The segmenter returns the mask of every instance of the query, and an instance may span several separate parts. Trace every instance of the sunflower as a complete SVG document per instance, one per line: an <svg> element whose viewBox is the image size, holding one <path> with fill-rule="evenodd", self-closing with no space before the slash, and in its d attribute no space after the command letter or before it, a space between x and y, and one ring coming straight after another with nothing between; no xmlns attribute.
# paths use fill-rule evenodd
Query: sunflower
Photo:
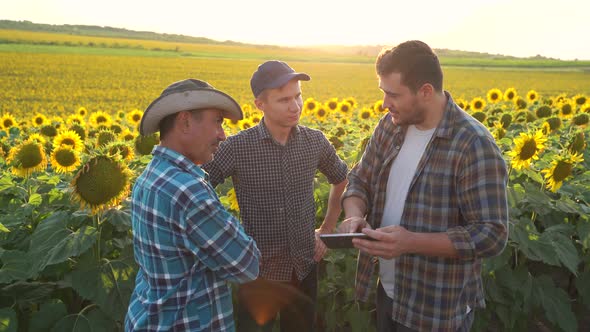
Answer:
<svg viewBox="0 0 590 332"><path fill-rule="evenodd" d="M112 119L111 116L107 113L100 111L96 111L98 112L93 112L90 116L90 123L93 128L98 128L102 126L109 128L112 123Z"/></svg>
<svg viewBox="0 0 590 332"><path fill-rule="evenodd" d="M546 123L549 125L551 133L552 132L554 132L561 128L562 124L562 120L558 117L551 117L546 120Z"/></svg>
<svg viewBox="0 0 590 332"><path fill-rule="evenodd" d="M515 88L511 87L512 88L508 88L504 93L503 97L505 101L514 101L514 100L517 96L517 92Z"/></svg>
<svg viewBox="0 0 590 332"><path fill-rule="evenodd" d="M565 180L572 176L575 164L583 161L582 155L574 153L575 154L566 153L566 155L559 155L553 160L548 168L541 171L544 175L547 182L546 184L546 188L555 193L562 185Z"/></svg>
<svg viewBox="0 0 590 332"><path fill-rule="evenodd" d="M338 107L339 103L337 98L330 98L325 104L325 105L329 110L330 111L335 111Z"/></svg>
<svg viewBox="0 0 590 332"><path fill-rule="evenodd" d="M116 134L120 134L123 130L122 126L118 123L114 122L116 123L111 124L111 127L110 125L109 130Z"/></svg>
<svg viewBox="0 0 590 332"><path fill-rule="evenodd" d="M4 113L0 119L0 129L5 129L7 132L10 128L14 127L18 127L18 123L15 118L15 117L10 114L11 113Z"/></svg>
<svg viewBox="0 0 590 332"><path fill-rule="evenodd" d="M136 133L132 131L128 128L125 128L119 135L119 139L123 141L133 141L137 135Z"/></svg>
<svg viewBox="0 0 590 332"><path fill-rule="evenodd" d="M584 105L588 100L588 98L584 95L579 94L577 95L576 95L572 98L575 104L578 106Z"/></svg>
<svg viewBox="0 0 590 332"><path fill-rule="evenodd" d="M227 197L230 205L230 209L238 212L240 211L239 206L237 199L237 194L236 196L235 188L231 188L227 193Z"/></svg>
<svg viewBox="0 0 590 332"><path fill-rule="evenodd" d="M349 105L353 108L355 108L358 104L355 98L353 97L349 97L344 99L345 102L349 103Z"/></svg>
<svg viewBox="0 0 590 332"><path fill-rule="evenodd" d="M365 120L369 120L371 118L372 114L371 110L367 108L363 108L360 112L359 111L358 118L363 121Z"/></svg>
<svg viewBox="0 0 590 332"><path fill-rule="evenodd" d="M155 145L159 144L159 137L158 133L154 133L146 136L141 135L137 135L134 142L135 150L141 155L149 155L153 149Z"/></svg>
<svg viewBox="0 0 590 332"><path fill-rule="evenodd" d="M539 99L539 95L538 94L535 90L531 90L527 92L526 99L529 103L531 103Z"/></svg>
<svg viewBox="0 0 590 332"><path fill-rule="evenodd" d="M40 143L41 145L45 145L47 141L46 138L41 135L37 133L32 133L25 141L32 142L30 141Z"/></svg>
<svg viewBox="0 0 590 332"><path fill-rule="evenodd" d="M50 124L45 124L47 125L42 126L39 131L42 135L49 137L55 137L58 133L57 128L54 126Z"/></svg>
<svg viewBox="0 0 590 332"><path fill-rule="evenodd" d="M107 151L109 155L118 155L125 161L130 161L134 159L135 154L133 149L128 142L111 142L111 143L107 145L106 150Z"/></svg>
<svg viewBox="0 0 590 332"><path fill-rule="evenodd" d="M575 112L575 109L571 102L564 102L559 106L558 111L558 116L563 119L568 119L573 117Z"/></svg>
<svg viewBox="0 0 590 332"><path fill-rule="evenodd" d="M245 130L254 126L254 125L250 119L249 118L245 118L239 121L239 126L240 130Z"/></svg>
<svg viewBox="0 0 590 332"><path fill-rule="evenodd" d="M50 159L51 165L56 173L69 173L75 171L81 163L81 160L79 156L79 152L73 149L68 145L62 145L54 148L51 154Z"/></svg>
<svg viewBox="0 0 590 332"><path fill-rule="evenodd" d="M552 115L552 108L546 105L541 105L535 112L535 113L538 118L542 118L549 117Z"/></svg>
<svg viewBox="0 0 590 332"><path fill-rule="evenodd" d="M495 122L493 128L492 132L491 132L493 137L498 141L505 137L506 133L506 131L503 125L499 122Z"/></svg>
<svg viewBox="0 0 590 332"><path fill-rule="evenodd" d="M224 120L224 124L230 129L238 129L239 127L239 121L241 120L235 120L227 118L225 119Z"/></svg>
<svg viewBox="0 0 590 332"><path fill-rule="evenodd" d="M327 117L329 113L325 106L321 105L319 105L315 110L314 115L316 119L320 121L324 121Z"/></svg>
<svg viewBox="0 0 590 332"><path fill-rule="evenodd" d="M99 155L94 157L82 166L73 179L71 184L76 200L80 202L82 208L86 207L90 207L93 213L97 213L108 208L118 205L121 200L129 194L132 173L120 159L114 156L103 155Z"/></svg>
<svg viewBox="0 0 590 332"><path fill-rule="evenodd" d="M516 107L518 110L522 110L526 108L527 107L527 103L525 99L519 96L518 96L514 99L514 103Z"/></svg>
<svg viewBox="0 0 590 332"><path fill-rule="evenodd" d="M243 103L242 108L244 115L245 115L249 114L252 110L252 108L250 104L244 104Z"/></svg>
<svg viewBox="0 0 590 332"><path fill-rule="evenodd" d="M471 114L471 115L480 122L483 123L486 119L487 116L485 112L479 111L477 111Z"/></svg>
<svg viewBox="0 0 590 332"><path fill-rule="evenodd" d="M54 149L59 147L63 145L67 145L77 152L82 152L84 149L84 145L82 140L79 135L75 131L71 130L65 130L58 134L53 140L53 145Z"/></svg>
<svg viewBox="0 0 590 332"><path fill-rule="evenodd" d="M481 111L483 110L486 105L486 103L484 99L480 97L474 97L470 103L471 108L474 112Z"/></svg>
<svg viewBox="0 0 590 332"><path fill-rule="evenodd" d="M569 143L568 148L572 153L576 153L583 154L583 152L587 144L585 140L585 136L584 132L580 131L577 131L573 136Z"/></svg>
<svg viewBox="0 0 590 332"><path fill-rule="evenodd" d="M135 109L126 114L126 118L129 124L130 124L134 126L140 125L139 124L143 115L143 113L142 111L138 109Z"/></svg>
<svg viewBox="0 0 590 332"><path fill-rule="evenodd" d="M487 93L487 100L491 103L497 103L502 100L503 95L501 90L496 88L492 88L494 89L490 89Z"/></svg>
<svg viewBox="0 0 590 332"><path fill-rule="evenodd" d="M79 124L74 124L69 127L70 132L71 131L73 131L77 133L81 140L85 140L87 135L86 132L86 130L84 126Z"/></svg>
<svg viewBox="0 0 590 332"><path fill-rule="evenodd" d="M545 147L544 144L547 140L547 139L540 130L533 133L535 134L520 133L520 137L514 139L515 146L513 150L507 153L512 159L511 163L513 168L518 170L528 168L533 160L537 160L540 153Z"/></svg>
<svg viewBox="0 0 590 332"><path fill-rule="evenodd" d="M383 100L377 100L373 105L373 109L374 113L377 117L381 117L383 114L383 113L388 111L388 109L387 108L383 108Z"/></svg>
<svg viewBox="0 0 590 332"><path fill-rule="evenodd" d="M80 116L83 117L85 117L88 113L87 109L84 107L79 107L76 113Z"/></svg>
<svg viewBox="0 0 590 332"><path fill-rule="evenodd" d="M83 126L86 124L84 119L81 115L77 114L70 114L66 119L66 124L69 126L76 124Z"/></svg>
<svg viewBox="0 0 590 332"><path fill-rule="evenodd" d="M116 140L117 139L117 135L112 131L108 130L102 130L97 133L96 140L96 147L99 147L104 146L111 142Z"/></svg>
<svg viewBox="0 0 590 332"><path fill-rule="evenodd" d="M466 106L467 108L469 104L464 100L465 99L459 98L455 100L455 102L461 109L466 110Z"/></svg>
<svg viewBox="0 0 590 332"><path fill-rule="evenodd" d="M36 171L43 171L47 166L47 160L46 155L42 146L39 142L27 140L12 148L9 152L7 162L12 168L12 173L18 176L27 177Z"/></svg>
<svg viewBox="0 0 590 332"><path fill-rule="evenodd" d="M125 119L126 115L126 114L123 110L119 110L116 114L116 115L117 120L120 120Z"/></svg>
<svg viewBox="0 0 590 332"><path fill-rule="evenodd" d="M513 117L512 116L510 113L505 113L501 115L500 122L503 128L506 129L509 127L512 122Z"/></svg>
<svg viewBox="0 0 590 332"><path fill-rule="evenodd" d="M46 116L40 113L38 113L32 118L31 122L34 127L41 127L47 124L49 124L49 121Z"/></svg>
<svg viewBox="0 0 590 332"><path fill-rule="evenodd" d="M252 114L250 117L250 119L254 125L258 124L261 120L261 118L259 114Z"/></svg>
<svg viewBox="0 0 590 332"><path fill-rule="evenodd" d="M345 101L341 101L343 102L338 103L337 110L342 114L347 116L351 114L352 109L351 105L347 102Z"/></svg>
<svg viewBox="0 0 590 332"><path fill-rule="evenodd" d="M314 98L310 97L304 101L303 107L303 111L301 111L305 114L313 114L315 111L318 106L319 108L320 103L315 100Z"/></svg>
<svg viewBox="0 0 590 332"><path fill-rule="evenodd" d="M590 121L590 115L587 113L582 113L575 115L572 120L573 123L578 126L584 128L587 126Z"/></svg>

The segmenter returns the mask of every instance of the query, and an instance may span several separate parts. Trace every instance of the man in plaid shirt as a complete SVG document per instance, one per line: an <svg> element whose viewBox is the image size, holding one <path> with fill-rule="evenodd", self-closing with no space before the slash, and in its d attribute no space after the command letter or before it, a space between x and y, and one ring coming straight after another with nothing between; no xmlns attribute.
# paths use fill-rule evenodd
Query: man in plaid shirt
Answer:
<svg viewBox="0 0 590 332"><path fill-rule="evenodd" d="M320 260L326 251L326 247L319 238L318 233L332 233L341 211L340 198L346 184L347 165L338 157L334 148L321 132L298 124L303 104L299 80L310 80L308 74L296 72L284 62L272 60L261 64L251 78L251 86L256 106L265 114L259 124L228 138L216 153L213 161L203 166L209 172L212 185L222 183L228 177L232 178L240 209L240 216L247 233L255 239L262 255L259 279L251 283L240 285L238 293L237 322L239 331L259 330L260 325L264 331L271 331L279 308L281 331L314 331L315 305L317 290L317 275L316 262ZM314 180L319 169L332 185L328 201L328 208L322 225L315 233L316 212L314 197Z"/></svg>
<svg viewBox="0 0 590 332"><path fill-rule="evenodd" d="M379 280L377 294L377 331L468 331L472 325L475 309L485 307L481 275L482 259L500 254L506 245L508 213L506 192L507 178L506 164L493 138L485 127L458 107L449 93L443 90L442 70L436 55L425 42L409 41L380 53L376 62L379 85L384 94L383 107L389 110L376 127L360 161L348 175L349 184L343 196L345 219L339 228L341 232L362 231L374 240L353 239L354 246L360 250L357 270L356 296L366 301L375 266L379 261Z"/></svg>
<svg viewBox="0 0 590 332"><path fill-rule="evenodd" d="M234 331L232 296L227 281L242 283L255 279L259 272L259 252L253 239L244 232L238 220L224 209L200 165L210 160L225 136L222 126L223 118L242 119L242 111L238 104L229 96L203 81L189 79L174 83L164 90L159 98L150 104L141 119L140 132L144 136L160 131L160 145L154 148L152 159L135 183L132 195L132 223L135 258L139 266L135 288L131 298L125 322L125 331Z"/></svg>

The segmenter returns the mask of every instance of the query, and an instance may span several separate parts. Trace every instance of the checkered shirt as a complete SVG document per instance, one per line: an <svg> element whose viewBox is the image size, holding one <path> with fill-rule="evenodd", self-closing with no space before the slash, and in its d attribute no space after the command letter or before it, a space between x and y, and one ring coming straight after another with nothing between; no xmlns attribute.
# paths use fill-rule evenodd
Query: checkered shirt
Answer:
<svg viewBox="0 0 590 332"><path fill-rule="evenodd" d="M240 283L255 280L259 271L259 252L253 239L245 234L238 220L224 209L202 169L182 155L168 148L156 146L153 151L153 158L142 174L136 180L132 195L132 223L135 259L139 265L135 288L132 294L125 322L125 331L235 331L232 313L232 297L227 281Z"/></svg>
<svg viewBox="0 0 590 332"><path fill-rule="evenodd" d="M228 177L232 178L240 210L240 216L246 232L254 238L262 254L260 275L266 279L278 281L290 281L295 270L299 280L303 279L310 271L314 263L313 258L315 241L314 234L316 218L316 210L314 198L314 181L317 170L323 173L331 184L340 183L346 179L347 165L338 157L334 148L326 138L322 132L299 125L293 128L286 145L281 145L274 140L265 125L263 119L259 124L230 137L221 144L212 161L202 166L210 175L211 183L215 186Z"/></svg>
<svg viewBox="0 0 590 332"><path fill-rule="evenodd" d="M506 245L508 229L508 212L506 191L507 181L506 164L493 138L485 127L458 107L446 91L448 100L443 117L425 151L410 185L401 221L402 226L413 232L446 232L458 253L458 258L431 257L415 254L405 254L396 259L392 318L396 321L415 330L426 331L455 331L465 318L467 305L473 309L485 306L481 274L482 258L498 255ZM386 189L391 166L401 148L407 127L394 125L388 113L379 122L360 161L351 171L348 177L349 183L343 197L357 196L364 200L368 207L367 220L374 229L380 226L386 199ZM367 300L377 260L373 257L361 253L358 260L356 284L356 294L358 299Z"/></svg>

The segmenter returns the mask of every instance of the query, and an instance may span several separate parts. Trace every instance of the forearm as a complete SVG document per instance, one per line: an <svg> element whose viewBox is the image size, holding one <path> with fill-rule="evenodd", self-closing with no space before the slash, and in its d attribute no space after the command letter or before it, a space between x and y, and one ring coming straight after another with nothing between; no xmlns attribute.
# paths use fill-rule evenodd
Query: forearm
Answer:
<svg viewBox="0 0 590 332"><path fill-rule="evenodd" d="M447 233L425 233L411 232L408 238L408 247L407 252L409 253L430 256L434 256L452 258L458 257L458 253Z"/></svg>
<svg viewBox="0 0 590 332"><path fill-rule="evenodd" d="M335 229L337 221L341 213L342 209L340 204L341 196L347 184L347 180L345 180L340 183L332 185L330 191L328 200L328 204L326 214L323 222L320 228L321 231L331 233Z"/></svg>
<svg viewBox="0 0 590 332"><path fill-rule="evenodd" d="M345 214L345 218L358 217L362 218L366 215L366 211L367 207L365 201L359 197L355 196L350 196L345 198L342 202L342 206Z"/></svg>

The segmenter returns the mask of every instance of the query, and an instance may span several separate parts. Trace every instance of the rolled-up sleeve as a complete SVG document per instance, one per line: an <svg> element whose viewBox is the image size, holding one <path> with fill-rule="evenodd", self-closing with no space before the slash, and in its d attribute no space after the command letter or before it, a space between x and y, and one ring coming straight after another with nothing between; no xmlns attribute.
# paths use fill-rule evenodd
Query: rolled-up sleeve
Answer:
<svg viewBox="0 0 590 332"><path fill-rule="evenodd" d="M468 260L495 256L501 253L506 245L508 236L508 209L506 188L508 179L506 164L501 152L491 137L477 137L471 144L467 144L469 151L463 154L464 159L457 185L457 193L461 213L466 221L466 225L454 227L447 230L447 234L451 240L461 259Z"/></svg>

